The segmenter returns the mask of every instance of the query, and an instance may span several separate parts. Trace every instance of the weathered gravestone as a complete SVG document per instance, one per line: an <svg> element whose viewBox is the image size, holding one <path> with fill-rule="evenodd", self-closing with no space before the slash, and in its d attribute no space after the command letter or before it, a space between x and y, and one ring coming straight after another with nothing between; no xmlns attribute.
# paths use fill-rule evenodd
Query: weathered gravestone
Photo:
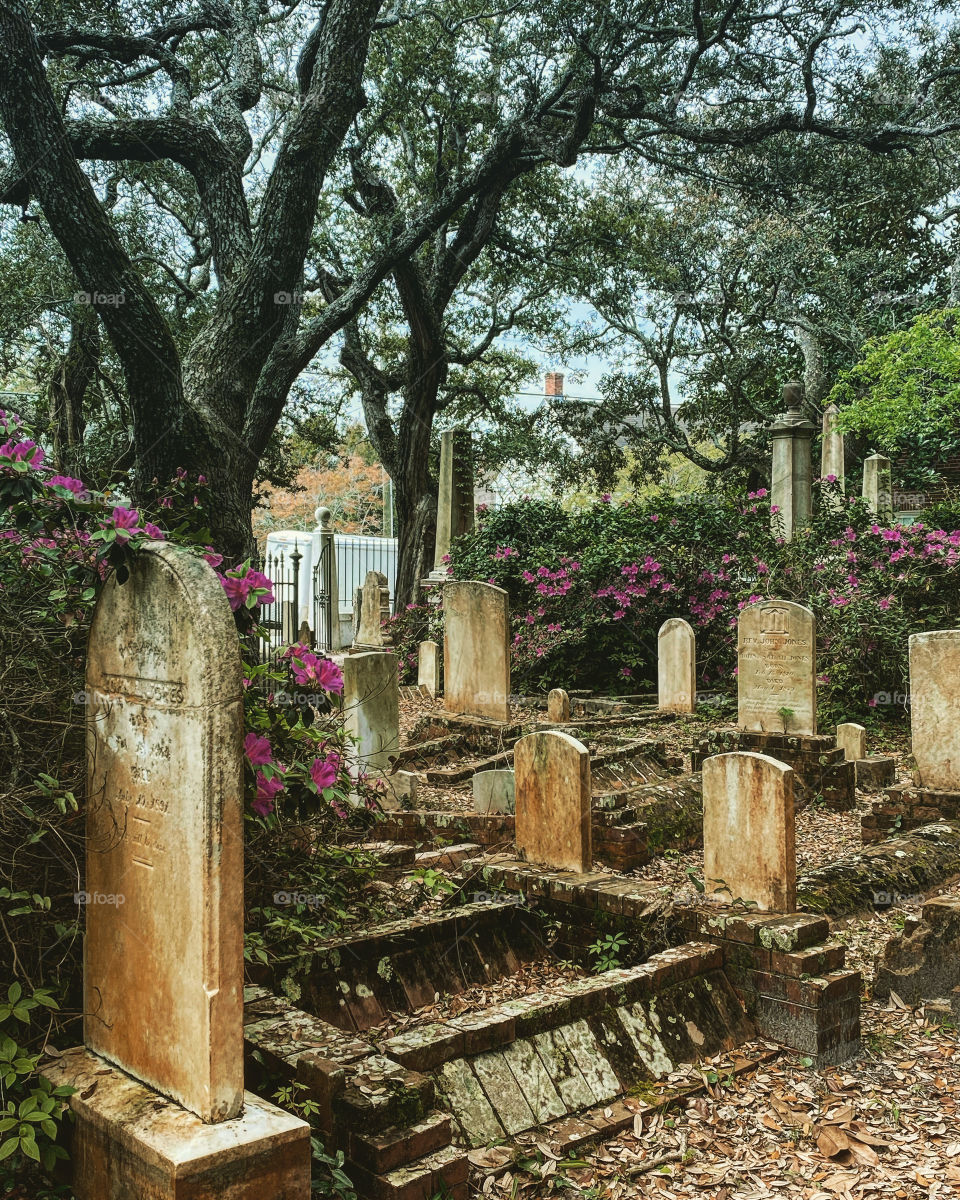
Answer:
<svg viewBox="0 0 960 1200"><path fill-rule="evenodd" d="M428 695L435 699L440 690L439 655L439 647L436 642L429 640L419 643L418 660L418 685L426 688Z"/></svg>
<svg viewBox="0 0 960 1200"><path fill-rule="evenodd" d="M390 645L389 635L384 632L383 623L384 619L389 617L389 588L386 576L376 571L368 571L360 595L360 617L354 644L359 647L373 649Z"/></svg>
<svg viewBox="0 0 960 1200"><path fill-rule="evenodd" d="M443 589L444 626L444 708L449 712L483 717L502 722L510 719L510 624L507 592L493 585L480 582L449 582Z"/></svg>
<svg viewBox="0 0 960 1200"><path fill-rule="evenodd" d="M379 775L389 770L391 757L397 754L399 747L399 695L397 658L393 652L371 651L347 655L343 662L344 689L343 702L346 729L356 740L356 766L365 773Z"/></svg>
<svg viewBox="0 0 960 1200"><path fill-rule="evenodd" d="M866 458L863 463L862 497L869 511L882 523L889 523L893 518L893 499L891 461L886 455L874 454Z"/></svg>
<svg viewBox="0 0 960 1200"><path fill-rule="evenodd" d="M842 508L844 502L845 472L844 436L837 428L839 413L837 405L831 404L824 410L822 422L821 463L821 476L826 485L823 493L826 505L835 509Z"/></svg>
<svg viewBox="0 0 960 1200"><path fill-rule="evenodd" d="M242 1104L243 868L242 673L236 628L221 585L204 560L160 544L136 557L126 584L108 579L96 609L89 638L87 676L88 724L87 892L124 897L122 903L88 905L85 944L85 1044L210 1123L234 1116Z"/></svg>
<svg viewBox="0 0 960 1200"><path fill-rule="evenodd" d="M564 689L556 688L550 691L548 695L548 721L559 723L564 723L570 721L570 701L568 693Z"/></svg>
<svg viewBox="0 0 960 1200"><path fill-rule="evenodd" d="M788 411L779 417L770 430L772 443L771 487L771 523L775 532L782 530L785 541L792 541L795 531L809 524L812 509L811 490L811 440L816 428L803 414L803 385L793 380L783 386L783 399Z"/></svg>
<svg viewBox="0 0 960 1200"><path fill-rule="evenodd" d="M223 1200L259 1200L267 1194L309 1200L309 1126L243 1090L243 756L242 674L237 633L224 590L204 560L178 548L155 542L137 553L124 584L108 578L94 613L88 647L86 926L84 953L84 1034L86 1045L68 1050L42 1069L52 1085L72 1085L74 1192L79 1200L169 1200L215 1194Z"/></svg>
<svg viewBox="0 0 960 1200"><path fill-rule="evenodd" d="M810 609L790 601L768 600L746 607L741 613L738 626L738 726L745 731L816 735L815 617Z"/></svg>
<svg viewBox="0 0 960 1200"><path fill-rule="evenodd" d="M475 811L479 813L513 813L515 809L515 771L506 769L491 769L476 773L473 777L472 786Z"/></svg>
<svg viewBox="0 0 960 1200"><path fill-rule="evenodd" d="M562 870L581 872L590 870L592 865L590 762L588 748L568 734L557 731L545 731L528 735L517 742L514 748L515 787L515 834L517 850L523 853L528 861Z"/></svg>
<svg viewBox="0 0 960 1200"><path fill-rule="evenodd" d="M687 621L679 618L668 619L661 627L658 636L658 706L660 710L676 712L694 712L696 707L696 656L694 631Z"/></svg>
<svg viewBox="0 0 960 1200"><path fill-rule="evenodd" d="M440 437L440 460L434 568L430 578L445 579L449 573L448 564L443 560L448 556L452 541L473 529L475 516L474 497L474 476L472 435L468 430L458 429L443 431Z"/></svg>
<svg viewBox="0 0 960 1200"><path fill-rule="evenodd" d="M866 729L861 725L851 722L837 724L836 735L837 746L844 750L845 761L856 761L866 759Z"/></svg>
<svg viewBox="0 0 960 1200"><path fill-rule="evenodd" d="M911 635L909 639L910 700L912 749L922 787L960 792L960 630L940 630Z"/></svg>
<svg viewBox="0 0 960 1200"><path fill-rule="evenodd" d="M710 757L703 762L704 846L704 883L707 891L754 903L762 911L789 912L796 911L796 878L794 773L789 766L765 755L748 752L738 752Z"/></svg>

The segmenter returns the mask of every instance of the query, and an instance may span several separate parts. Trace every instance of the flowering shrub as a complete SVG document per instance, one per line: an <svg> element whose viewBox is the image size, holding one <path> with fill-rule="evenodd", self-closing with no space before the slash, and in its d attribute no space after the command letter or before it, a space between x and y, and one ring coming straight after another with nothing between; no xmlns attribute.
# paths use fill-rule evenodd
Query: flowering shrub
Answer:
<svg viewBox="0 0 960 1200"><path fill-rule="evenodd" d="M510 593L513 636L513 687L518 690L566 686L637 692L656 686L657 631L665 619L682 616L696 629L699 689L727 691L735 687L737 615L746 605L773 596L809 605L817 615L821 710L824 718L864 716L883 702L881 696L906 691L908 633L954 626L958 623L960 532L928 528L924 525L879 527L858 499L848 498L835 507L817 502L814 521L788 544L781 537L767 492L763 488L737 501L711 496L612 504L608 498L572 515L545 501L524 501L481 515L476 531L455 543L451 566L457 578L490 579Z"/></svg>

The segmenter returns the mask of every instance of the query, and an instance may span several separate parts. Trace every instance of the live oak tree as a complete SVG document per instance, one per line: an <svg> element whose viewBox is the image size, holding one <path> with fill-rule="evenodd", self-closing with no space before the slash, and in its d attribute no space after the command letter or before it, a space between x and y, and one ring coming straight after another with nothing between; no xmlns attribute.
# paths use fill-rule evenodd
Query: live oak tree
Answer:
<svg viewBox="0 0 960 1200"><path fill-rule="evenodd" d="M237 557L251 550L250 507L256 469L298 376L361 311L382 282L413 263L420 247L456 259L515 180L549 165L569 167L585 154L630 153L645 161L695 163L697 154L754 145L777 133L807 133L882 150L955 127L939 115L942 85L936 80L891 118L849 126L839 119L832 99L838 88L854 86L863 45L858 20L874 20L892 41L901 34L887 5L801 1L649 4L632 0L476 7L459 0L385 7L382 0L330 0L319 11L296 0L211 0L198 4L115 4L92 15L71 1L30 9L20 0L0 0L0 111L10 151L0 170L0 201L39 210L102 323L123 371L133 430L135 488L142 497L180 466L207 474L218 496L214 533L221 550ZM213 282L187 336L179 336L125 241L104 192L91 183L103 163L165 164L192 202L191 233L200 261L208 257ZM429 192L398 195L389 171L411 128L430 119L423 83L465 61L483 62L490 89L473 97L474 115L461 103ZM334 255L319 261L336 224L349 168L353 200L368 214L369 251L341 270ZM377 126L362 119L367 102L375 108L381 75L369 65L373 45L380 72L392 51L400 57L398 108ZM394 463L424 460L399 436ZM421 370L435 369L427 338Z"/></svg>

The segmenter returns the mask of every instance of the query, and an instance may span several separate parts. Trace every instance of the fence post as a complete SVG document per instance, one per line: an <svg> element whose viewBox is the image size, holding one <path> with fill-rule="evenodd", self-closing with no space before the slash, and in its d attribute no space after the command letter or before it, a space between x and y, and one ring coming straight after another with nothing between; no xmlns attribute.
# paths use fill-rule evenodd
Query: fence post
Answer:
<svg viewBox="0 0 960 1200"><path fill-rule="evenodd" d="M343 650L340 633L338 581L336 556L335 535L329 508L319 505L315 511L317 525L314 532L320 534L320 561L322 565L322 590L327 598L326 604L327 610L326 617L329 634L328 644L331 652ZM318 645L322 638L322 631L318 629L315 633Z"/></svg>

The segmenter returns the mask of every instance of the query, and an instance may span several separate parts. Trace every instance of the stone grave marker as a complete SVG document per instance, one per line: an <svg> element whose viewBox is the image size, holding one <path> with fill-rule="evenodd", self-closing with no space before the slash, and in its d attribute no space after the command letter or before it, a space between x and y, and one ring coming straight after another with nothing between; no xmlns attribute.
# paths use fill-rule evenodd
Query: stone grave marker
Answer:
<svg viewBox="0 0 960 1200"><path fill-rule="evenodd" d="M704 883L707 892L755 903L761 911L795 912L796 908L796 877L794 773L790 767L766 755L749 752L736 752L709 757L703 763L704 840Z"/></svg>
<svg viewBox="0 0 960 1200"><path fill-rule="evenodd" d="M866 729L861 725L852 722L837 724L836 733L837 746L844 750L845 761L856 761L866 759Z"/></svg>
<svg viewBox="0 0 960 1200"><path fill-rule="evenodd" d="M550 691L548 695L548 721L559 723L564 723L570 721L570 701L568 693L564 689L556 688Z"/></svg>
<svg viewBox="0 0 960 1200"><path fill-rule="evenodd" d="M660 710L691 714L696 708L696 656L694 631L688 622L679 618L672 618L663 623L658 633L658 706Z"/></svg>
<svg viewBox="0 0 960 1200"><path fill-rule="evenodd" d="M528 861L562 870L585 872L592 868L590 762L588 748L568 734L551 730L530 734L520 739L514 746L515 786L516 790L515 831L517 851L523 853Z"/></svg>
<svg viewBox="0 0 960 1200"><path fill-rule="evenodd" d="M229 605L216 575L201 558L159 542L137 555L124 585L108 578L96 608L89 637L87 674L88 714L87 893L116 897L113 903L91 903L86 908L84 1035L87 1046L208 1122L224 1121L239 1113L243 1092L242 1027L243 948L242 681L239 642Z"/></svg>
<svg viewBox="0 0 960 1200"><path fill-rule="evenodd" d="M912 747L922 787L960 792L960 630L940 630L911 635L909 639L910 705Z"/></svg>
<svg viewBox="0 0 960 1200"><path fill-rule="evenodd" d="M493 769L477 772L472 781L474 808L477 813L513 813L515 809L515 771L506 769Z"/></svg>
<svg viewBox="0 0 960 1200"><path fill-rule="evenodd" d="M386 606L389 617L389 591L386 576L377 571L368 571L361 591L360 604L360 618L354 644L359 647L377 649L389 644L389 637L385 635L382 623L384 606L383 593L387 595Z"/></svg>
<svg viewBox="0 0 960 1200"><path fill-rule="evenodd" d="M449 712L482 717L501 722L509 721L510 714L510 624L507 592L493 585L472 581L446 583L443 589L444 624L444 708Z"/></svg>
<svg viewBox="0 0 960 1200"><path fill-rule="evenodd" d="M435 547L435 560L431 578L443 580L449 576L448 564L444 561L454 539L473 529L475 517L473 450L472 435L468 429L444 430L440 436L440 462Z"/></svg>
<svg viewBox="0 0 960 1200"><path fill-rule="evenodd" d="M440 691L439 647L436 642L428 640L419 643L418 658L418 685L426 688L428 695L434 699Z"/></svg>
<svg viewBox="0 0 960 1200"><path fill-rule="evenodd" d="M862 497L869 511L874 514L880 523L890 523L893 518L893 498L891 460L887 456L875 454L865 458L863 464Z"/></svg>
<svg viewBox="0 0 960 1200"><path fill-rule="evenodd" d="M88 645L86 931L84 953L84 1045L69 1049L41 1067L50 1085L73 1087L72 1190L78 1200L166 1200L213 1195L236 1200L259 1200L268 1195L308 1200L310 1192L310 1126L243 1088L243 712L239 640L226 596L213 571L201 558L177 547L154 542L139 551L123 584L109 577L94 611Z"/></svg>
<svg viewBox="0 0 960 1200"><path fill-rule="evenodd" d="M394 652L368 651L347 655L343 662L344 687L343 706L347 731L356 739L356 767L370 775L380 775L389 772L391 755L396 755L399 749L399 694L397 658Z"/></svg>
<svg viewBox="0 0 960 1200"><path fill-rule="evenodd" d="M768 600L747 607L741 613L738 626L738 726L745 731L810 735L816 735L816 685L815 662L816 626L813 611L790 601Z"/></svg>

